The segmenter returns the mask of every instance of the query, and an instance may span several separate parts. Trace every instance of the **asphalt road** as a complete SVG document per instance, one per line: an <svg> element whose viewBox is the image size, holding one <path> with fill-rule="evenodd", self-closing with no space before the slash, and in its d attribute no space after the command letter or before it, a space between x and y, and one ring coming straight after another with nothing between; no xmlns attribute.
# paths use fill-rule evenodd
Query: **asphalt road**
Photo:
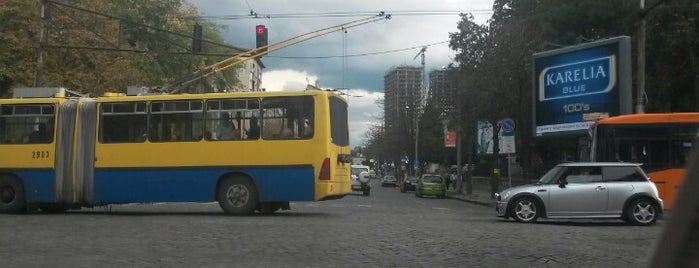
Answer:
<svg viewBox="0 0 699 268"><path fill-rule="evenodd" d="M412 192L400 193L396 188L385 188L375 185L370 196L352 195L339 200L309 203L291 203L292 210L265 216L232 217L224 215L217 204L141 204L113 206L54 214L0 215L0 267L526 267L639 267L647 263L665 220L651 227L626 226L622 221L550 221L533 224L521 224L496 218L492 208L449 199L417 198Z"/></svg>

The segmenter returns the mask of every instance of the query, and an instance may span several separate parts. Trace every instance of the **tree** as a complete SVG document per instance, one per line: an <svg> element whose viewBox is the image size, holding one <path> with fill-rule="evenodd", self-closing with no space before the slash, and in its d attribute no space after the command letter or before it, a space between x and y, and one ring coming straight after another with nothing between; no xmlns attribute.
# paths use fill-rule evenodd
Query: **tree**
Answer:
<svg viewBox="0 0 699 268"><path fill-rule="evenodd" d="M189 53L193 20L185 18L197 16L197 9L181 0L163 0L129 1L113 0L77 1L47 1L46 32L46 46L44 50L44 86L61 86L84 92L90 92L98 95L105 91L122 91L128 86L161 86L181 77L187 77L202 64L210 64L224 56L206 57ZM33 86L36 61L36 46L39 34L39 1L6 0L0 6L0 19L4 32L0 39L5 45L0 50L0 75L6 85L11 80L11 87ZM186 92L208 92L232 87L237 82L234 70L228 70L185 88ZM222 43L219 26L209 23L202 23L204 30L204 38L213 42ZM225 47L206 44L206 51L217 54L233 54L240 51Z"/></svg>

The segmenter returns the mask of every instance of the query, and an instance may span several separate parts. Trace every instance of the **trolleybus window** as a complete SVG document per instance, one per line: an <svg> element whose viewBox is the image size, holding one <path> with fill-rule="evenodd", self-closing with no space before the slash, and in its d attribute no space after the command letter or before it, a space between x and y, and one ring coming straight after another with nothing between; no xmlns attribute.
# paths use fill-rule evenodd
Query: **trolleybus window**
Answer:
<svg viewBox="0 0 699 268"><path fill-rule="evenodd" d="M307 139L313 136L313 118L314 111L313 98L310 96L302 96L300 97L273 97L263 99L263 106L262 135L263 139L270 140Z"/></svg>
<svg viewBox="0 0 699 268"><path fill-rule="evenodd" d="M205 137L209 140L240 140L247 139L247 134L246 130L250 130L250 119L259 117L259 107L260 109L259 99L244 99L220 99L207 101L206 110L207 110L206 117Z"/></svg>
<svg viewBox="0 0 699 268"><path fill-rule="evenodd" d="M347 123L348 121L348 110L347 103L340 99L336 97L329 97L330 105L330 113L331 135L332 143L336 145L343 146L349 145L349 132Z"/></svg>
<svg viewBox="0 0 699 268"><path fill-rule="evenodd" d="M150 132L149 137L151 141L160 142L193 141L197 141L203 138L204 117L203 108L203 104L201 100L188 100L184 101L155 101L150 103Z"/></svg>
<svg viewBox="0 0 699 268"><path fill-rule="evenodd" d="M100 110L101 114L99 140L103 143L117 143L144 142L146 139L147 114L146 109L146 102L124 102L120 103L103 103Z"/></svg>
<svg viewBox="0 0 699 268"><path fill-rule="evenodd" d="M15 144L27 143L32 144L51 143L53 140L54 118L55 106L48 104L25 104L21 105L2 105L0 116L0 143Z"/></svg>

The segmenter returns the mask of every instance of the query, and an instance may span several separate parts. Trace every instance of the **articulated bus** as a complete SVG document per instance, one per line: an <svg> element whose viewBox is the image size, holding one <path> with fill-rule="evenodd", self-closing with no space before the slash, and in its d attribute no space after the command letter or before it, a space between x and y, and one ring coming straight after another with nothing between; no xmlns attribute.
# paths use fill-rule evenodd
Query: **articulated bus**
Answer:
<svg viewBox="0 0 699 268"><path fill-rule="evenodd" d="M61 212L71 209L115 204L165 202L218 202L226 214L243 215L256 212L272 213L280 209L289 209L289 201L320 201L340 198L351 193L348 106L342 96L330 91L308 90L292 92L254 92L71 98L58 96L48 97L0 99L0 213L18 213L29 211Z"/></svg>
<svg viewBox="0 0 699 268"><path fill-rule="evenodd" d="M599 120L592 127L592 139L591 160L596 161L619 161L639 163L643 163L642 167L657 186L660 196L664 200L665 208L670 209L674 206L675 197L686 173L686 165L698 163L688 163L689 154L693 146L696 146L699 133L699 113L660 113L656 114L637 114L617 116Z"/></svg>

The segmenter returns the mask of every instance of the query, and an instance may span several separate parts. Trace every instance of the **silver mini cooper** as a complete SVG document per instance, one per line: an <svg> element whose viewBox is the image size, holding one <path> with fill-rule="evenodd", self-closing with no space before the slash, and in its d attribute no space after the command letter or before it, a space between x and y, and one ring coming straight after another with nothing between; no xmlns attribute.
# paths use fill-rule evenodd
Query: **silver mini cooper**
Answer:
<svg viewBox="0 0 699 268"><path fill-rule="evenodd" d="M566 163L557 165L546 173L537 183L510 188L495 194L497 215L506 219L511 217L520 222L535 222L539 217L550 218L620 218L633 225L650 225L656 222L663 210L663 202L659 197L655 184L651 181L638 164L610 162L608 163L597 162L593 163Z"/></svg>

